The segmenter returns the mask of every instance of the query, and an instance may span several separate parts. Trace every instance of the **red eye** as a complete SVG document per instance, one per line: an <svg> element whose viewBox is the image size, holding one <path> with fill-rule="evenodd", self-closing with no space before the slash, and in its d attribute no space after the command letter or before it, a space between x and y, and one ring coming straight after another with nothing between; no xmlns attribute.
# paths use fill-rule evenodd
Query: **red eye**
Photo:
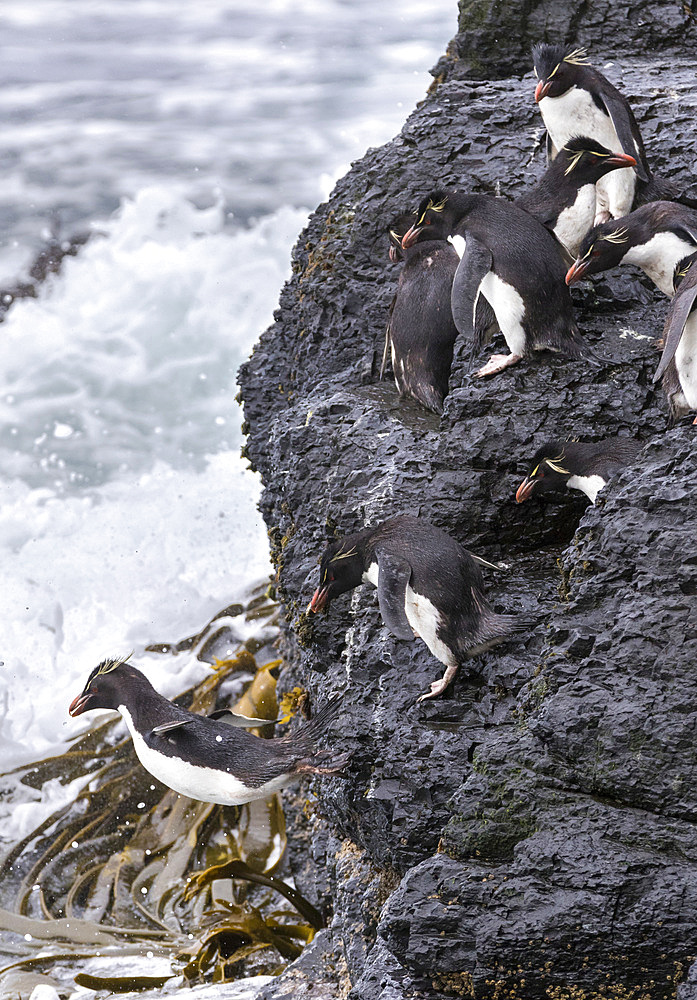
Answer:
<svg viewBox="0 0 697 1000"><path fill-rule="evenodd" d="M431 221L430 219L426 219L425 221L424 219L424 225L431 225Z"/></svg>
<svg viewBox="0 0 697 1000"><path fill-rule="evenodd" d="M540 471L538 474L538 478L544 478L545 474L544 471Z"/></svg>

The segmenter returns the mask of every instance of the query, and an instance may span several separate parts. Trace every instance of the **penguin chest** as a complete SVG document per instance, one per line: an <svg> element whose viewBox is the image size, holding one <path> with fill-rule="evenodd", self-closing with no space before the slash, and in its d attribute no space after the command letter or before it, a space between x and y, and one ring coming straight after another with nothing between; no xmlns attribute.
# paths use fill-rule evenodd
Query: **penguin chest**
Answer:
<svg viewBox="0 0 697 1000"><path fill-rule="evenodd" d="M646 242L628 249L623 259L627 262L639 266L660 290L669 297L673 297L673 274L676 264L685 256L695 251L695 245L688 242L672 232L665 231L657 233Z"/></svg>
<svg viewBox="0 0 697 1000"><path fill-rule="evenodd" d="M276 778L257 788L246 786L244 782L225 770L195 765L179 757L162 753L149 746L140 732L136 729L126 706L119 706L119 710L126 723L133 741L135 751L142 766L157 779L175 791L192 799L225 805L238 805L266 797L281 788L289 780L287 775Z"/></svg>
<svg viewBox="0 0 697 1000"><path fill-rule="evenodd" d="M491 271L484 277L480 287L480 291L490 304L494 312L500 328L512 353L519 356L527 354L527 339L523 321L525 317L526 308L524 299L514 286L503 281L495 272Z"/></svg>
<svg viewBox="0 0 697 1000"><path fill-rule="evenodd" d="M425 643L433 655L441 662L448 666L457 666L457 661L452 651L440 637L439 632L443 623L441 614L434 604L424 595L414 591L409 584L406 589L405 612L409 623L416 633Z"/></svg>
<svg viewBox="0 0 697 1000"><path fill-rule="evenodd" d="M675 361L680 385L688 407L693 410L697 410L697 311L693 311L688 317L675 354Z"/></svg>
<svg viewBox="0 0 697 1000"><path fill-rule="evenodd" d="M575 86L557 98L544 97L538 104L547 130L557 150L563 147L570 138L577 136L587 136L596 140L613 152L620 153L623 149L610 116L598 107L587 90ZM597 182L597 204L594 222L604 221L608 214L617 218L630 212L634 197L636 177L632 167L611 171Z"/></svg>
<svg viewBox="0 0 697 1000"><path fill-rule="evenodd" d="M575 475L570 476L567 480L567 488L579 490L586 494L594 505L598 494L606 485L606 480L601 476L596 474L587 476Z"/></svg>
<svg viewBox="0 0 697 1000"><path fill-rule="evenodd" d="M554 230L556 236L572 255L577 256L582 240L594 223L596 208L596 184L589 183L582 186L578 191L573 204L563 209L559 215Z"/></svg>

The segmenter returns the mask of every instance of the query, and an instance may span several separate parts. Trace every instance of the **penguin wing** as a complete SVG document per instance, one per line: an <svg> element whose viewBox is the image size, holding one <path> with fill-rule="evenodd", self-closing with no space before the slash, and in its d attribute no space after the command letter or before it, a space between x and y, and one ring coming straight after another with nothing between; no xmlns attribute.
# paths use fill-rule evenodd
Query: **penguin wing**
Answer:
<svg viewBox="0 0 697 1000"><path fill-rule="evenodd" d="M383 380L391 345L391 327L393 315L397 298L396 292L389 307L388 316L385 333L385 341L380 371L380 380Z"/></svg>
<svg viewBox="0 0 697 1000"><path fill-rule="evenodd" d="M185 720L178 720L156 726L151 731L153 735L164 735L178 729L192 724L194 720L192 719L187 719Z"/></svg>
<svg viewBox="0 0 697 1000"><path fill-rule="evenodd" d="M651 172L647 162L642 139L640 132L625 98L613 89L603 90L599 95L602 103L611 119L624 153L633 156L637 161L635 172L642 181L647 182L651 179Z"/></svg>
<svg viewBox="0 0 697 1000"><path fill-rule="evenodd" d="M664 349L653 382L657 382L662 376L677 350L688 318L697 298L697 279L686 287L684 281L676 294L671 305L665 324L663 333L664 339Z"/></svg>
<svg viewBox="0 0 697 1000"><path fill-rule="evenodd" d="M385 551L377 551L377 556L379 569L378 580L378 599L383 622L395 637L405 640L414 640L415 636L406 616L405 606L407 586L412 575L412 567L408 561Z"/></svg>
<svg viewBox="0 0 697 1000"><path fill-rule="evenodd" d="M468 233L466 237L466 247L454 277L451 294L451 305L453 318L459 333L477 342L480 335L475 322L478 301L482 282L492 267L493 259L490 249Z"/></svg>
<svg viewBox="0 0 697 1000"><path fill-rule="evenodd" d="M546 148L547 160L548 164L557 157L558 151L548 131L546 133Z"/></svg>

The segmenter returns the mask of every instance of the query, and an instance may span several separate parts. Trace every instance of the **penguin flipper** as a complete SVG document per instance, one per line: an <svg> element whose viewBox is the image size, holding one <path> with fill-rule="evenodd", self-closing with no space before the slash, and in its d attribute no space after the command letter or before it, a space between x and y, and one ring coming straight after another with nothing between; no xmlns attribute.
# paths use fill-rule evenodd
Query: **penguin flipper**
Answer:
<svg viewBox="0 0 697 1000"><path fill-rule="evenodd" d="M547 160L548 164L556 158L558 151L554 144L548 131L546 133L546 148Z"/></svg>
<svg viewBox="0 0 697 1000"><path fill-rule="evenodd" d="M453 319L459 333L474 341L477 347L482 346L476 342L481 331L476 322L477 305L483 280L491 270L493 260L491 251L479 241L468 234L466 240L466 248L454 277L451 294L451 304Z"/></svg>
<svg viewBox="0 0 697 1000"><path fill-rule="evenodd" d="M663 333L664 341L664 347L658 368L653 379L654 384L660 379L676 352L682 336L686 322L697 298L697 281L693 281L691 287L680 287L673 300L666 320Z"/></svg>
<svg viewBox="0 0 697 1000"><path fill-rule="evenodd" d="M391 346L391 323L394 310L397 299L397 295L395 294L391 302L388 313L388 319L385 331L385 340L379 378L383 379L389 353Z"/></svg>
<svg viewBox="0 0 697 1000"><path fill-rule="evenodd" d="M191 724L195 720L191 719L184 720L179 720L159 725L153 728L151 732L155 735L164 735Z"/></svg>
<svg viewBox="0 0 697 1000"><path fill-rule="evenodd" d="M599 96L613 124L624 153L635 157L637 162L634 169L638 177L645 182L649 181L651 174L646 158L642 139L638 127L621 95L615 91L603 91Z"/></svg>
<svg viewBox="0 0 697 1000"><path fill-rule="evenodd" d="M379 569L378 582L378 597L381 614L384 624L395 637L403 640L412 641L415 637L414 632L409 623L405 613L406 590L413 570L409 562L387 552L377 552Z"/></svg>

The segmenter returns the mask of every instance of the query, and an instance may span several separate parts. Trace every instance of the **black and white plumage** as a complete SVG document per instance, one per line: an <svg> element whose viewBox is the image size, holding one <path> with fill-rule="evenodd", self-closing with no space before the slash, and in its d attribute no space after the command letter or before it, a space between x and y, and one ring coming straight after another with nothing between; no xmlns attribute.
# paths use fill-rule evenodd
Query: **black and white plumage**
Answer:
<svg viewBox="0 0 697 1000"><path fill-rule="evenodd" d="M582 340L574 321L571 298L564 280L566 268L559 242L543 225L519 207L502 199L489 196L437 191L421 201L417 215L417 222L404 236L402 246L410 247L427 231L436 238L450 237L462 257L453 284L451 302L453 317L459 332L474 342L476 350L482 345L480 329L474 321L480 295L489 302L510 350L511 355L495 355L476 375L480 377L496 373L537 349L550 349L576 358L593 356Z"/></svg>
<svg viewBox="0 0 697 1000"><path fill-rule="evenodd" d="M515 615L502 615L494 612L485 598L483 580L478 559L442 530L415 516L400 515L329 544L322 555L319 584L307 610L316 612L327 607L333 599L363 583L369 583L378 588L378 599L383 623L393 635L406 641L419 637L446 667L445 673L419 700L435 697L445 690L462 664L508 638L528 634L534 626L531 619Z"/></svg>
<svg viewBox="0 0 697 1000"><path fill-rule="evenodd" d="M447 394L454 345L458 332L451 313L451 292L453 280L459 264L459 258L454 248L445 240L426 240L407 248L401 248L401 238L394 232L390 232L390 259L404 261L396 294L390 309L381 377L389 350L396 385L400 395L412 397L429 410L442 413L444 399Z"/></svg>
<svg viewBox="0 0 697 1000"><path fill-rule="evenodd" d="M664 327L664 348L654 380L662 379L662 384L668 398L674 419L688 412L697 410L697 251L677 263L674 274L675 293ZM697 424L697 416L692 423Z"/></svg>
<svg viewBox="0 0 697 1000"><path fill-rule="evenodd" d="M626 215L633 207L637 179L648 184L652 177L639 128L627 99L600 72L590 65L584 50L545 43L533 46L533 63L538 82L535 95L548 135L548 153L551 159L574 136L585 135L597 141L614 153L625 153L637 160L635 165L608 174L597 182L596 223Z"/></svg>
<svg viewBox="0 0 697 1000"><path fill-rule="evenodd" d="M105 660L92 671L82 692L68 707L71 717L96 709L112 709L120 712L129 730L137 756L145 769L174 791L194 799L226 805L238 805L272 795L296 776L305 773L336 773L345 767L349 757L330 751L317 751L317 742L324 736L340 709L339 699L335 698L309 722L299 727L295 733L276 739L263 739L212 717L196 715L167 700L156 691L142 672L127 662L128 658Z"/></svg>
<svg viewBox="0 0 697 1000"><path fill-rule="evenodd" d="M609 221L592 229L582 242L577 259L569 270L566 277L567 284L572 284L581 278L607 270L622 262L633 264L641 268L659 289L668 296L673 295L673 274L678 263L697 249L697 210L671 201L657 201L642 206L621 219Z"/></svg>
<svg viewBox="0 0 697 1000"><path fill-rule="evenodd" d="M624 153L614 153L596 141L585 136L572 138L562 146L538 183L532 189L516 199L514 203L526 211L554 233L557 238L571 255L575 256L585 235L594 226L596 213L596 183L612 170L624 169L635 165L637 159Z"/></svg>
<svg viewBox="0 0 697 1000"><path fill-rule="evenodd" d="M551 493L564 493L570 489L581 490L594 504L598 494L612 477L634 461L642 446L639 442L623 437L615 437L596 442L587 442L554 440L545 443L536 452L530 465L530 470L516 492L516 503L521 503L533 496L539 497Z"/></svg>

